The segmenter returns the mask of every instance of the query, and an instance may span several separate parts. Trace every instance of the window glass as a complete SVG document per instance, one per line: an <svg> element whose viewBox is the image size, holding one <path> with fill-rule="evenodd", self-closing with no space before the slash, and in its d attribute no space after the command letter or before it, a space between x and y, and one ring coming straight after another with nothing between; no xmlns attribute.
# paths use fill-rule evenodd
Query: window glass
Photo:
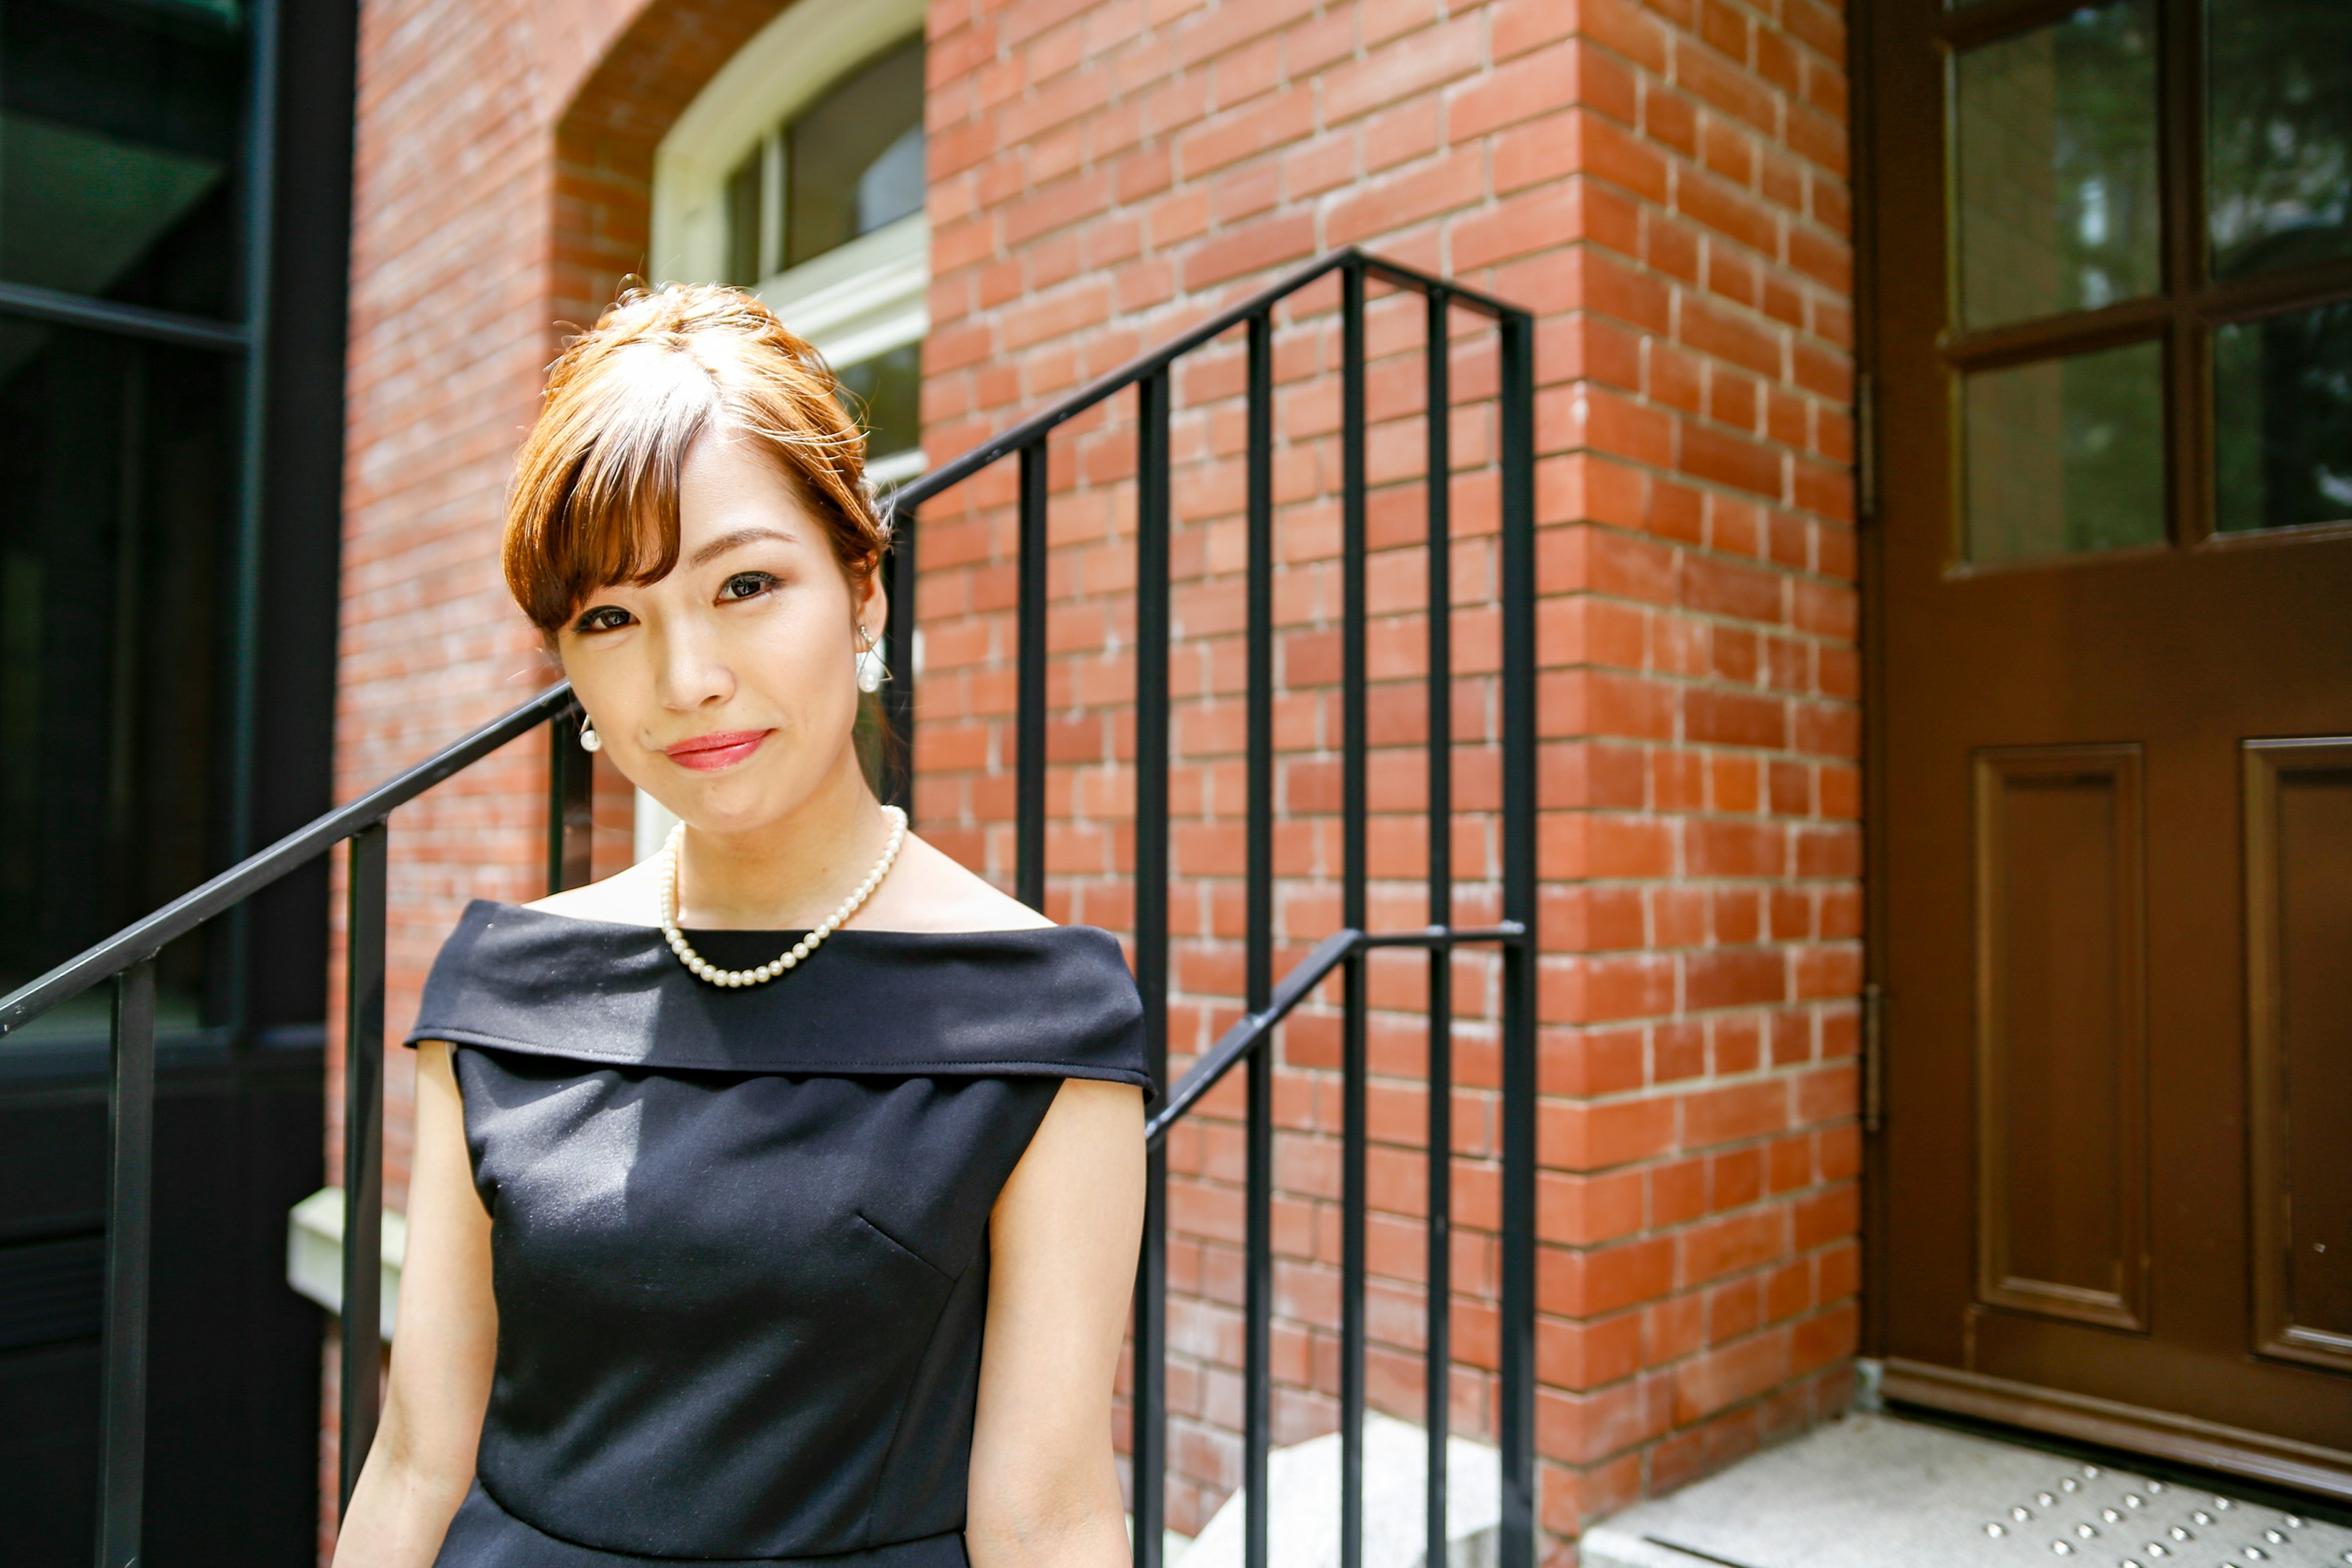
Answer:
<svg viewBox="0 0 2352 1568"><path fill-rule="evenodd" d="M2161 346L2153 342L1968 375L1963 383L1965 558L1980 564L2165 542Z"/></svg>
<svg viewBox="0 0 2352 1568"><path fill-rule="evenodd" d="M194 885L217 867L210 851L217 827L221 683L227 648L229 525L241 371L238 357L0 317L0 420L11 434L0 451L0 992L15 987ZM165 950L160 976L166 1018L183 1016L202 979L203 941L194 938Z"/></svg>
<svg viewBox="0 0 2352 1568"><path fill-rule="evenodd" d="M1954 63L1958 299L1961 324L1976 330L2104 305L2153 292L2160 285L2155 0L2127 1L2078 11L2065 19L1962 52Z"/></svg>
<svg viewBox="0 0 2352 1568"><path fill-rule="evenodd" d="M152 0L142 5L77 5L66 0L10 0L0 11L0 279L118 301L218 317L233 310L241 110L247 44L233 1Z"/></svg>
<svg viewBox="0 0 2352 1568"><path fill-rule="evenodd" d="M2213 384L2216 438L2216 529L2226 533L2352 520L2352 301L2221 327L2213 337Z"/></svg>
<svg viewBox="0 0 2352 1568"><path fill-rule="evenodd" d="M2347 200L2352 200L2352 6L2344 0L2212 0L2208 22L2208 224L2214 275L2222 278L2342 256L2352 250L2352 223L2347 223Z"/></svg>
<svg viewBox="0 0 2352 1568"><path fill-rule="evenodd" d="M870 462L912 449L919 444L920 344L909 343L852 364L837 373L848 410L867 432L866 461Z"/></svg>
<svg viewBox="0 0 2352 1568"><path fill-rule="evenodd" d="M887 224L922 210L924 203L923 43L919 37L898 47L843 79L785 127L784 268L795 266Z"/></svg>
<svg viewBox="0 0 2352 1568"><path fill-rule="evenodd" d="M739 288L753 288L764 279L765 273L761 247L764 199L764 157L767 144L762 141L728 179L725 191L728 244L724 281Z"/></svg>

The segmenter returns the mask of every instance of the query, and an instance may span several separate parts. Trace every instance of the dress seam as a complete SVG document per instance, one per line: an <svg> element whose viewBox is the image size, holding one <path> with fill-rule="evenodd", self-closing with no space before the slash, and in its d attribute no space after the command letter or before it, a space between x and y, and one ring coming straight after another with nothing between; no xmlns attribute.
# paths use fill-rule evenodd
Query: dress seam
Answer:
<svg viewBox="0 0 2352 1568"><path fill-rule="evenodd" d="M1033 1058L924 1058L887 1061L841 1059L782 1063L687 1063L558 1047L469 1029L450 1029L420 1023L402 1043L410 1047L431 1041L652 1072L709 1072L754 1076L865 1077L1057 1077L1114 1081L1149 1089L1150 1075L1132 1069Z"/></svg>

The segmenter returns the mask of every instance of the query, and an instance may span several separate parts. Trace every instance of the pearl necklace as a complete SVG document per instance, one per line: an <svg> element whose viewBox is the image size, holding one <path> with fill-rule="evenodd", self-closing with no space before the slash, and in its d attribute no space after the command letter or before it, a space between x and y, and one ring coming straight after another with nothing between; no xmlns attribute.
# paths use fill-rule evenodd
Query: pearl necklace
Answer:
<svg viewBox="0 0 2352 1568"><path fill-rule="evenodd" d="M676 920L679 886L678 856L686 826L682 822L673 828L661 852L659 925L672 952L691 973L709 984L723 987L741 987L766 983L796 967L856 911L888 873L904 842L908 827L907 813L895 805L880 808L892 826L888 840L875 867L834 912L776 960L752 969L733 971L720 969L702 958L688 942Z"/></svg>

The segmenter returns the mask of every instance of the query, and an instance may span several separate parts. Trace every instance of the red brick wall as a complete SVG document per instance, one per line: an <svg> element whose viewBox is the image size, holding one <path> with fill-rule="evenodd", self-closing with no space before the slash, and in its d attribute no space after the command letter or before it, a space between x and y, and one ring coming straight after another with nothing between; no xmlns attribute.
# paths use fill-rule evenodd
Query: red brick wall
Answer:
<svg viewBox="0 0 2352 1568"><path fill-rule="evenodd" d="M1350 242L1514 299L1539 314L1544 942L1539 1428L1546 1527L1556 1533L1842 1407L1854 1332L1859 810L1843 17L1816 0L1497 0L1484 5L1426 0L936 0L931 9L933 331L927 352L927 447L943 456L1316 252ZM1176 1050L1193 1050L1233 1016L1239 994L1239 364L1221 347L1177 378ZM1054 912L1123 925L1132 457L1126 403L1057 438L1053 473ZM996 473L929 509L923 529L919 814L932 835L999 876L1010 873L1011 475ZM1335 351L1328 289L1294 314L1281 339L1284 962L1332 925ZM1371 330L1373 663L1374 700L1375 920L1418 924L1421 599L1417 311L1375 310ZM1175 1279L1171 1524L1190 1531L1238 1479L1239 1141L1230 1094L1172 1147ZM1292 1028L1279 1084L1277 1442L1328 1429L1336 1416L1334 1034L1323 1014ZM1420 1399L1421 990L1406 963L1377 977L1373 1050L1372 1400L1411 1418ZM1465 961L1454 1409L1464 1430L1490 1429L1490 1032L1480 966ZM1462 874L1487 874L1482 531L1491 525L1491 410L1471 407L1454 427L1457 595ZM1454 353L1457 388L1492 387L1492 357L1465 336Z"/></svg>
<svg viewBox="0 0 2352 1568"><path fill-rule="evenodd" d="M1542 1353L1545 1524L1555 1532L1837 1406L1853 1330L1858 810L1842 18L1818 1L1439 0L935 0L931 13L934 333L927 353L926 447L941 458L1297 259L1351 241L1522 301L1539 313L1545 836ZM643 256L651 147L691 94L776 5L579 0L553 11L505 0L383 0L363 9L338 785L346 797L531 691L546 674L495 569L499 496L561 321L585 320ZM1216 1027L1237 998L1238 355L1221 346L1179 375L1179 1045ZM1054 900L1057 914L1125 926L1128 524L1133 454L1124 405L1066 429L1055 441ZM995 474L933 507L923 528L919 816L938 840L998 875L1010 868L1009 474ZM1281 342L1285 943L1295 948L1331 925L1335 350L1328 289L1286 319ZM425 963L467 897L530 898L542 877L543 742L530 741L394 817L391 1029L404 1030ZM1235 1139L1212 1118L1180 1140L1178 1428L1177 1524L1194 1525L1235 1473ZM1330 1022L1317 1013L1291 1031L1281 1080L1283 1436L1327 1428L1333 1410ZM1376 981L1374 1399L1404 1414L1417 1407L1419 1033L1413 971L1400 965ZM1462 874L1489 876L1492 433L1492 357L1464 323L1454 359ZM1375 677L1408 693L1420 630L1418 312L1381 307L1373 321ZM1464 961L1454 1409L1465 1431L1488 1421L1491 1031L1479 963ZM1417 923L1419 698L1375 705L1378 919ZM407 1080L397 1052L388 1123L393 1202L405 1183ZM606 784L598 869L625 852L625 796Z"/></svg>

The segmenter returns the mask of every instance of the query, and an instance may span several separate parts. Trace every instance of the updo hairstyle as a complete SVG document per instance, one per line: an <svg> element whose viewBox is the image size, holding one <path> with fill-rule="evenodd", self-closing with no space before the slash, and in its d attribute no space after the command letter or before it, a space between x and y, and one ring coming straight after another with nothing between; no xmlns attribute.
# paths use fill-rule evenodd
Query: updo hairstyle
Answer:
<svg viewBox="0 0 2352 1568"><path fill-rule="evenodd" d="M863 589L890 542L864 475L865 437L842 404L836 381L819 356L754 296L730 287L669 284L657 289L628 287L591 330L570 340L550 371L540 414L517 456L504 525L501 562L511 594L531 621L551 640L593 592L613 584L650 584L674 569L679 554L679 484L686 456L697 438L715 427L751 440L773 459L811 516L822 524L853 588Z"/></svg>

